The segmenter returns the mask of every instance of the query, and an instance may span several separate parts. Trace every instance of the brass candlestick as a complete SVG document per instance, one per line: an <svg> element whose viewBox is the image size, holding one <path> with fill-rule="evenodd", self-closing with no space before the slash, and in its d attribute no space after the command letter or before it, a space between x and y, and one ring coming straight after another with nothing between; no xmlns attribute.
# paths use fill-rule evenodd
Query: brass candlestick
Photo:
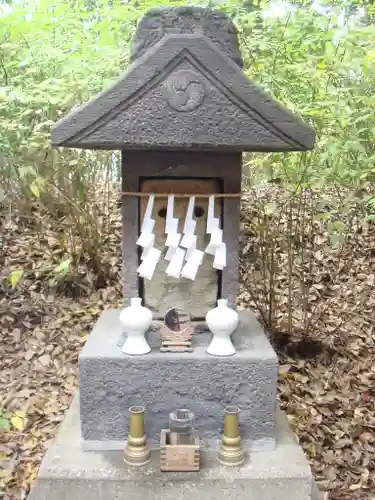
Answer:
<svg viewBox="0 0 375 500"><path fill-rule="evenodd" d="M225 409L224 430L218 458L219 463L226 466L239 466L243 464L245 460L245 457L241 442L239 423L239 415L240 409L236 406L229 406Z"/></svg>
<svg viewBox="0 0 375 500"><path fill-rule="evenodd" d="M145 465L151 461L151 453L148 447L144 426L144 419L145 409L140 406L133 406L129 409L130 415L130 426L126 450L125 448L123 459L126 464L137 467Z"/></svg>

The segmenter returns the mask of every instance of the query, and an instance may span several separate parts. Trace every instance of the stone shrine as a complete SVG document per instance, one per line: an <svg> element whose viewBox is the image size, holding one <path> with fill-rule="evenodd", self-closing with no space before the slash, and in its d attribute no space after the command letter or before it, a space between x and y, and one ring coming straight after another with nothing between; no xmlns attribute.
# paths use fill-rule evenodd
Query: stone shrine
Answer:
<svg viewBox="0 0 375 500"><path fill-rule="evenodd" d="M212 336L204 324L205 314L223 297L235 308L238 280L238 253L242 152L301 151L313 148L315 135L311 128L280 105L244 75L235 26L224 13L196 7L151 9L139 23L132 47L130 66L120 79L90 102L74 110L54 127L51 137L55 146L95 149L122 150L122 192L124 291L126 304L134 297L140 297L153 314L154 324L148 334L151 353L133 357L121 351L126 337L118 310L103 310L79 358L80 389L53 444L43 460L37 481L30 495L31 500L121 499L188 499L307 500L319 498L308 463L276 402L278 364L276 355L258 322L250 312L239 313L239 325L231 337L237 353L228 357L213 357L205 352ZM142 257L137 244L145 214L148 195L155 195L152 217L155 221L155 248L165 244L164 227L168 213L166 198L175 194L174 215L179 221L179 231L188 206L188 195L196 197L194 216L198 248L205 248L210 241L206 230L209 209L209 196L216 194L214 206L226 246L226 265L220 270L214 269L210 260L205 257L194 280L172 278L166 274L167 262L161 259L151 280L142 278L137 271ZM168 415L177 408L187 408L194 412L201 445L201 466L198 472L161 472L158 461L160 432L168 426ZM159 352L158 322L173 306L188 311L197 328L192 338L192 352ZM152 462L138 469L127 466L122 459L128 432L130 406L146 407L146 432L152 452ZM216 460L222 434L224 410L229 404L241 407L240 426L246 461L241 467L225 467Z"/></svg>

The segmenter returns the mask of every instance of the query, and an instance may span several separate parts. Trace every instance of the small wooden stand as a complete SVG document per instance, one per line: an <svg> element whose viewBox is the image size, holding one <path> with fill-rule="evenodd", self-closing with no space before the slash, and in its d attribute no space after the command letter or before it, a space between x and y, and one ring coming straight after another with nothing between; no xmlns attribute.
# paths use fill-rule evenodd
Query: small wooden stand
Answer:
<svg viewBox="0 0 375 500"><path fill-rule="evenodd" d="M170 439L170 431L166 429L161 430L160 449L160 470L166 472L180 472L199 471L200 465L200 445L198 436L194 437L192 444L171 444Z"/></svg>
<svg viewBox="0 0 375 500"><path fill-rule="evenodd" d="M163 326L160 330L161 343L160 350L162 352L193 352L192 343L192 337L195 329L194 326L191 326L182 332L171 332L167 327Z"/></svg>

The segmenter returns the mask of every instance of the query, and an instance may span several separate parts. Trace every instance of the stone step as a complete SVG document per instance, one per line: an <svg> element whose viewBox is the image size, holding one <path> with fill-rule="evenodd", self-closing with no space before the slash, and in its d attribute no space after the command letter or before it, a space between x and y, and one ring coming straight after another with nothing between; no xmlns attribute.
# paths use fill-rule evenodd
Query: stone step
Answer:
<svg viewBox="0 0 375 500"><path fill-rule="evenodd" d="M159 468L159 453L155 451L150 464L139 469L126 466L122 459L122 451L83 451L81 444L79 399L77 395L59 431L55 441L44 457L36 483L28 500L118 500L126 498L128 500L220 500L318 500L319 496L314 483L309 465L302 450L297 443L289 427L287 420L281 411L276 411L276 448L272 451L255 452L248 455L246 463L241 468L230 468L219 465L213 453L202 453L202 466L200 472L176 473L161 472Z"/></svg>

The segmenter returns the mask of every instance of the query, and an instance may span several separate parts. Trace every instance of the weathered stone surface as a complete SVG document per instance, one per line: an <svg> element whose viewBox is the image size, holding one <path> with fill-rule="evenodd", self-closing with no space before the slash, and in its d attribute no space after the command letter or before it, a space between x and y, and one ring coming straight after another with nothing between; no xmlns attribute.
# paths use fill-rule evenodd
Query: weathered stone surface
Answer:
<svg viewBox="0 0 375 500"><path fill-rule="evenodd" d="M314 131L301 120L288 111L246 77L237 64L207 38L202 35L166 35L132 64L122 78L92 101L72 112L65 118L57 123L52 132L52 140L55 145L84 148L121 149L147 148L152 149L222 150L233 151L287 151L312 149L315 138Z"/></svg>
<svg viewBox="0 0 375 500"><path fill-rule="evenodd" d="M242 67L243 62L238 43L236 29L230 18L223 12L195 6L179 6L177 7L165 7L150 9L139 22L132 46L131 61L141 56L149 48L162 39L165 35L178 34L190 34L203 35L209 39L220 48L220 50L233 60L238 66Z"/></svg>
<svg viewBox="0 0 375 500"><path fill-rule="evenodd" d="M113 114L110 120L106 119L100 126L85 136L84 140L91 144L99 143L110 146L116 137L122 136L120 144L129 144L133 136L139 145L150 146L154 143L163 148L174 147L188 142L203 148L211 144L224 145L229 149L235 148L247 149L250 134L251 136L251 150L261 150L266 143L269 150L289 149L290 140L273 127L260 120L255 120L250 110L239 106L235 96L218 88L216 81L208 78L204 71L196 71L194 63L184 59L165 78L155 85L142 98L131 104L125 113Z"/></svg>
<svg viewBox="0 0 375 500"><path fill-rule="evenodd" d="M246 449L270 449L274 448L277 369L277 358L259 324L250 313L240 313L240 325L232 338L238 352L234 356L223 358L210 357L206 352L212 335L206 331L194 336L194 353L159 353L157 336L149 335L153 347L152 352L146 356L133 357L122 354L121 349L125 339L119 319L119 310L107 310L102 313L80 356L80 398L83 446L87 449L122 449L128 432L128 408L132 405L144 405L147 409L146 427L152 448L159 446L160 430L167 427L169 411L186 406L194 412L204 448L217 450L222 432L224 408L230 404L238 404L241 409L241 428Z"/></svg>
<svg viewBox="0 0 375 500"><path fill-rule="evenodd" d="M80 443L78 398L76 398L64 422L55 442L48 451L42 463L38 479L28 500L119 500L125 498L131 500L214 500L222 499L231 500L321 500L314 483L308 463L301 449L297 444L282 413L277 411L276 450L256 453L250 455L242 468L229 468L220 466L212 454L203 453L201 471L193 473L160 473L158 452L153 452L152 462L147 466L139 469L126 467L122 459L122 451L100 452L83 452Z"/></svg>

